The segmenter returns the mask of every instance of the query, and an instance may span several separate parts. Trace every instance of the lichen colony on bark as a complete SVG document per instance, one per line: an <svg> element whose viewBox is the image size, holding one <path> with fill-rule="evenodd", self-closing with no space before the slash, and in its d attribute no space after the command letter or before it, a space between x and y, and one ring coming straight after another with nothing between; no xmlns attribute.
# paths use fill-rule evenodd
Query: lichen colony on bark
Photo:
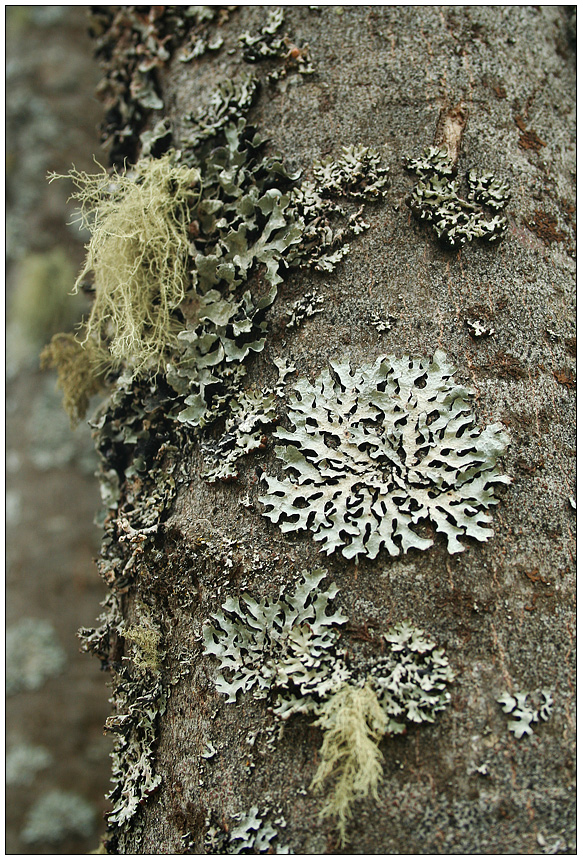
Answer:
<svg viewBox="0 0 583 861"><path fill-rule="evenodd" d="M532 844L520 811L503 833L491 822L493 799L510 784L508 761L519 775L511 797L534 804L521 779L534 767L537 732L563 751L554 726L560 712L548 659L536 651L533 619L552 630L551 616L538 609L552 594L537 568L548 563L518 536L531 492L532 472L520 472L520 458L545 421L540 399L566 398L559 371L545 378L542 352L524 321L521 273L539 277L517 220L531 161L516 178L511 156L479 134L485 82L471 79L483 98L475 101L460 59L455 94L436 96L432 62L449 81L440 53L424 68L423 21L413 8L126 7L100 14L99 52L106 59L107 131L117 169L92 178L74 174L81 200L95 214L82 281L93 276L94 310L83 331L55 342L44 360L56 364L72 421L79 419L98 385L108 393L91 422L101 462L103 544L98 566L110 589L98 627L81 630L82 643L112 672L114 712L106 728L116 734L107 852L240 853L332 851L341 844L358 851L476 851L476 846L522 852ZM480 44L503 57L501 11L425 9L439 44L474 62ZM462 96L471 107L460 135L444 149L425 128ZM520 375L509 351L528 337L533 360ZM509 613L517 613L512 627L537 659L526 668L508 631ZM369 101L388 99L387 74L402 100L381 114ZM526 41L534 11L508 9ZM539 601L517 609L525 571ZM473 41L465 39L473 19L497 21L494 36L475 26ZM549 802L538 798L546 824L561 821ZM405 61L404 44L410 93L391 70ZM540 330L537 291L531 289L528 308ZM525 415L536 401L536 419L512 419L518 400ZM566 572L567 544L549 541ZM426 103L426 84L432 99L420 123L414 107ZM568 283L564 262L554 262L559 283ZM562 457L540 437L547 458ZM419 180L413 191L403 158ZM355 50L370 38L374 51ZM529 701L523 689L543 691Z"/></svg>

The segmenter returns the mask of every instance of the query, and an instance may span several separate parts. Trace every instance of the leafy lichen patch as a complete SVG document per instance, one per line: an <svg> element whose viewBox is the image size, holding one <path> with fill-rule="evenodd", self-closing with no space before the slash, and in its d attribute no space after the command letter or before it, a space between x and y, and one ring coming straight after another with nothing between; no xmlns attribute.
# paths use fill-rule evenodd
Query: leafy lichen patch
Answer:
<svg viewBox="0 0 583 861"><path fill-rule="evenodd" d="M440 241L450 248L456 248L474 239L481 239L490 243L500 240L507 230L507 219L501 212L511 199L508 185L495 177L492 173L479 174L474 168L469 171L467 176L468 192L466 200L460 194L460 181L454 178L455 167L446 150L430 146L421 157L405 159L405 166L416 173L419 179L409 198L409 204L416 217L431 224Z"/></svg>
<svg viewBox="0 0 583 861"><path fill-rule="evenodd" d="M553 698L550 690L544 689L534 699L538 701L538 707L533 704L531 695L523 691L517 693L513 695L505 694L498 700L505 714L510 715L507 723L509 731L518 739L533 733L532 724L540 721L549 721L553 708Z"/></svg>
<svg viewBox="0 0 583 861"><path fill-rule="evenodd" d="M230 598L203 628L204 652L215 656L228 677L221 673L215 679L216 689L234 704L239 694L251 693L255 699L269 699L273 713L283 721L295 713L311 714L324 733L319 766L311 787L330 791L321 816L334 815L344 843L348 819L356 802L369 795L375 796L382 774L382 756L377 746L385 734L402 734L407 723L432 723L436 715L445 708L451 697L445 687L453 678L447 657L422 631L403 621L383 635L389 653L360 659L341 644L340 633L347 617L338 612L327 612L338 591L334 585L324 592L320 586L327 572L319 569L304 573L293 594L280 594L280 599L257 601L245 593L241 599Z"/></svg>
<svg viewBox="0 0 583 861"><path fill-rule="evenodd" d="M434 542L412 528L425 521L446 537L450 554L465 550L459 538L466 536L485 541L492 533L488 509L497 503L493 487L511 480L500 472L496 463L510 441L501 425L490 425L480 432L470 405L471 392L453 381L455 369L441 350L431 359L383 357L352 372L348 363L334 363L313 383L300 379L287 416L292 429L278 428L274 435L289 444L275 448L289 475L281 479L263 474L268 488L260 500L266 507L264 514L284 532L309 529L328 555L338 548L347 559L363 555L374 560L383 547L393 557L412 549L426 550Z"/></svg>
<svg viewBox="0 0 583 861"><path fill-rule="evenodd" d="M224 611L213 616L214 624L204 625L205 654L211 654L220 659L222 668L229 671L229 680L220 673L215 683L218 691L227 696L227 702L236 702L237 694L252 691L255 698L262 699L274 696L274 712L284 718L293 713L313 710L317 701L339 686L349 676L336 652L338 637L337 625L347 620L339 612L327 613L328 606L339 590L333 585L324 591L319 586L327 574L322 568L311 572L303 571L303 580L292 595L283 595L276 601L263 600L257 603L248 593L240 599L228 599L223 605Z"/></svg>
<svg viewBox="0 0 583 861"><path fill-rule="evenodd" d="M232 824L229 830L225 830L224 821L221 825L215 824L211 816L207 817L205 838L204 843L206 854L292 854L289 847L275 842L278 837L278 832L266 817L270 814L267 809L259 810L258 806L252 806L248 812L241 812L231 816Z"/></svg>
<svg viewBox="0 0 583 861"><path fill-rule="evenodd" d="M235 480L238 476L238 463L243 456L257 450L264 449L267 441L267 428L275 421L277 414L274 395L262 393L252 389L238 394L229 404L230 408L222 437L216 442L208 440L202 445L205 454L212 464L202 476L212 484L218 480L227 481Z"/></svg>

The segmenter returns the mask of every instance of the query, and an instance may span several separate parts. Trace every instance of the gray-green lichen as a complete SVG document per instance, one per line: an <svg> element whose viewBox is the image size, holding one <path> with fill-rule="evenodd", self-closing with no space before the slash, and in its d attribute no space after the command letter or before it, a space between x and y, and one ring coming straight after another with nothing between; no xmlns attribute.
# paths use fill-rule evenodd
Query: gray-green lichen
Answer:
<svg viewBox="0 0 583 861"><path fill-rule="evenodd" d="M49 621L38 619L26 618L8 628L6 632L6 691L8 695L40 688L46 680L61 673L65 666L66 656L57 638L56 632Z"/></svg>
<svg viewBox="0 0 583 861"><path fill-rule="evenodd" d="M264 449L267 441L267 428L274 423L277 413L274 395L252 389L239 393L230 403L224 433L218 441L207 440L202 444L206 461L212 464L202 475L211 484L218 480L229 481L237 479L239 474L238 463L243 456L257 450Z"/></svg>
<svg viewBox="0 0 583 861"><path fill-rule="evenodd" d="M233 823L228 831L212 821L210 816L207 820L204 844L206 854L291 854L289 846L281 845L275 842L278 837L278 832L269 821L264 821L270 812L266 809L260 811L257 806L253 806L247 813L241 812L232 816Z"/></svg>
<svg viewBox="0 0 583 861"><path fill-rule="evenodd" d="M541 691L539 695L534 695L535 705L531 695L522 691L513 695L507 694L503 695L498 701L502 706L504 713L510 716L507 723L509 731L518 739L525 735L533 734L532 723L549 720L553 707L553 699L550 691L545 689Z"/></svg>
<svg viewBox="0 0 583 861"><path fill-rule="evenodd" d="M223 605L224 612L213 615L214 624L206 624L203 629L205 652L221 659L220 668L229 671L230 680L221 673L216 680L217 691L227 696L227 702L236 702L237 694L252 691L254 698L263 699L274 697L274 713L286 718L292 713L313 710L318 700L337 688L348 677L348 673L336 650L339 635L336 627L348 618L337 612L328 614L328 606L339 590L333 585L324 591L320 585L327 574L322 568L310 572L304 571L302 581L291 595L280 594L279 599L256 601L247 593L239 599L230 598Z"/></svg>
<svg viewBox="0 0 583 861"><path fill-rule="evenodd" d="M284 10L281 6L269 11L267 21L256 35L252 35L248 32L243 33L239 39L242 46L243 59L249 63L256 63L266 59L278 59L286 61L283 66L269 73L267 77L269 81L273 82L285 76L290 69L296 70L300 74L309 75L315 72L307 47L299 48L291 42L288 37L280 33L284 23Z"/></svg>
<svg viewBox="0 0 583 861"><path fill-rule="evenodd" d="M296 395L288 410L289 430L279 426L274 435L289 444L275 449L290 476L281 479L263 474L268 488L260 500L266 507L264 514L284 532L309 529L328 555L338 548L347 559L363 555L374 560L383 547L393 557L412 549L426 550L434 541L413 529L425 522L446 536L448 552L457 553L465 549L459 537L466 536L484 541L492 535L487 509L497 504L493 486L511 481L496 465L510 439L499 423L478 430L470 401L472 392L453 381L455 369L442 351L437 351L432 359L383 357L352 372L348 363L331 363L331 371L325 370L313 385L305 379L295 384Z"/></svg>
<svg viewBox="0 0 583 861"><path fill-rule="evenodd" d="M468 189L467 200L460 196L460 181L454 178L456 170L446 150L430 146L420 158L405 159L405 166L416 173L419 179L409 198L409 204L413 212L420 220L429 222L439 239L449 248L458 247L474 239L482 239L490 243L500 240L506 232L508 223L506 217L500 214L510 200L509 186L489 173L481 175L474 169L469 170L467 177Z"/></svg>
<svg viewBox="0 0 583 861"><path fill-rule="evenodd" d="M431 723L451 699L446 687L453 675L444 652L420 630L405 622L398 624L383 636L388 652L363 661L355 659L342 644L340 632L347 619L339 611L327 613L338 591L334 584L324 592L321 587L326 571L303 571L303 579L289 596L281 593L279 599L256 601L247 593L240 599L230 598L203 628L205 652L218 658L228 677L220 672L215 681L216 689L234 704L239 694L251 693L254 699L268 699L272 712L283 720L296 713L310 714L324 731L320 765L311 785L316 789L330 790L321 815L334 815L344 842L347 823L355 802L369 795L375 796L382 773L382 758L378 746L384 734L403 734L407 723Z"/></svg>
<svg viewBox="0 0 583 861"><path fill-rule="evenodd" d="M114 785L107 797L112 803L112 809L106 817L110 827L123 825L131 820L139 807L160 785L162 778L156 771L154 766L155 748L158 737L158 720L166 706L166 690L157 672L134 675L125 667L119 673L115 688L116 714L107 719L105 729L118 737L112 755L112 774L111 781Z"/></svg>
<svg viewBox="0 0 583 861"><path fill-rule="evenodd" d="M24 829L21 835L22 840L26 843L56 844L69 837L81 837L85 838L91 835L95 824L96 816L96 810L78 793L58 790L54 790L40 797L28 813Z"/></svg>

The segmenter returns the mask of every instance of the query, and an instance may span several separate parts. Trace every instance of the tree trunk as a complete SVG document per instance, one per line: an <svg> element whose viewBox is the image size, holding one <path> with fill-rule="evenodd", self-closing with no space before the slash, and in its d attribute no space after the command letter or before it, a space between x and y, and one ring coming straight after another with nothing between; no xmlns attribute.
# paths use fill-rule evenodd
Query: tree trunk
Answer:
<svg viewBox="0 0 583 861"><path fill-rule="evenodd" d="M185 336L166 342L156 375L126 373L139 365L129 349L108 376L111 390L94 423L108 510L99 567L111 590L99 628L81 635L113 673L113 713L107 727L118 734L106 849L113 854L189 854L247 852L402 854L493 854L574 853L573 667L575 339L573 235L575 140L574 23L571 7L350 7L285 7L282 22L271 7L216 7L186 19L186 7L125 7L113 23L103 12L97 37L106 65L107 126L114 161L162 155L171 143L183 163L202 174L202 201L190 199L191 268L200 284L170 316L190 333L197 380L179 376ZM242 244L213 220L204 158L225 142L229 121L253 123L267 146L241 148L261 165L248 181L259 185L244 232L241 203L232 203ZM406 629L420 631L443 652L441 682L435 674L440 652L406 643L410 660L428 660L417 679L432 679L434 703L416 712L397 683L401 711L389 720L381 670L399 662ZM348 749L336 749L325 709L341 690L360 709L366 692L375 704L347 729ZM216 380L205 386L200 341L210 325L224 364L205 366ZM246 290L251 298L237 312L255 339L236 338L232 315L218 337L225 302L242 302ZM215 249L202 240L217 227L226 269L203 275ZM447 187L454 206L439 214L423 182ZM269 172L266 157L277 153L296 178ZM251 72L261 84L252 105L239 85ZM326 761L325 738L335 772L311 786L319 766ZM483 196L465 172L494 173ZM303 573L325 569L298 598ZM240 181L226 164L221 193ZM320 200L313 211L306 203L308 179ZM435 144L430 166L410 162ZM212 96L225 80L234 88L229 99ZM379 749L383 759L380 780L369 774ZM361 732L367 763L354 763ZM281 630L284 611L296 626L288 636ZM295 660L302 662L308 687L299 685ZM456 170L460 185L452 192L447 170ZM325 220L337 237L326 245ZM291 191L303 187L303 210Z"/></svg>

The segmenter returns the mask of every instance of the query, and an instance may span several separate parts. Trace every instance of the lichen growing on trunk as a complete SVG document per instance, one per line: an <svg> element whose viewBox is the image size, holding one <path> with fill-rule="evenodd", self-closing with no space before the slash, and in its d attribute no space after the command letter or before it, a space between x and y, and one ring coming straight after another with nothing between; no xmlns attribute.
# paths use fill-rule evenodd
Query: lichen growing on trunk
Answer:
<svg viewBox="0 0 583 861"><path fill-rule="evenodd" d="M322 817L332 815L336 816L342 844L346 842L346 827L354 802L370 795L376 798L378 784L382 777L382 755L378 746L386 728L386 717L375 693L368 683L362 687L346 684L321 706L316 724L324 730L324 738L320 751L321 761L310 787L315 790L321 789L329 777L337 776L336 781L321 812Z"/></svg>
<svg viewBox="0 0 583 861"><path fill-rule="evenodd" d="M80 202L79 218L81 226L91 231L86 260L74 287L78 290L88 278L92 279L95 298L85 329L83 341L91 353L106 340L112 363L128 362L138 371L147 368L157 369L165 352L174 342L178 326L172 315L184 298L188 282L189 252L189 205L197 194L200 177L198 170L175 164L172 154L159 159L139 161L131 172L126 174L102 172L93 174L72 170L70 176L77 190L72 197Z"/></svg>

